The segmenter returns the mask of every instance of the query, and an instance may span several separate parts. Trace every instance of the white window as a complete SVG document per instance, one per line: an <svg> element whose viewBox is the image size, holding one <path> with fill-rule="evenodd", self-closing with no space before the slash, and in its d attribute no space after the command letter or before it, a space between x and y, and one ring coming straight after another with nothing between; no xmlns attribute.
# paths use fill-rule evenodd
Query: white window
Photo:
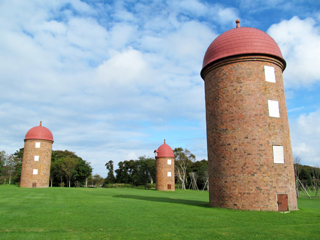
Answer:
<svg viewBox="0 0 320 240"><path fill-rule="evenodd" d="M33 175L38 175L38 169L33 169Z"/></svg>
<svg viewBox="0 0 320 240"><path fill-rule="evenodd" d="M167 172L167 177L171 177L171 172Z"/></svg>
<svg viewBox="0 0 320 240"><path fill-rule="evenodd" d="M167 159L167 164L170 165L171 165L171 159Z"/></svg>
<svg viewBox="0 0 320 240"><path fill-rule="evenodd" d="M265 75L265 79L267 82L271 82L275 83L276 82L275 75L274 67L268 66L264 66Z"/></svg>
<svg viewBox="0 0 320 240"><path fill-rule="evenodd" d="M283 146L273 146L273 153L274 163L284 163L284 153Z"/></svg>
<svg viewBox="0 0 320 240"><path fill-rule="evenodd" d="M34 161L39 161L39 156L35 155L37 156L34 156Z"/></svg>
<svg viewBox="0 0 320 240"><path fill-rule="evenodd" d="M40 148L40 142L36 142L35 144L35 148Z"/></svg>
<svg viewBox="0 0 320 240"><path fill-rule="evenodd" d="M269 116L271 117L275 117L279 118L280 116L279 109L279 105L278 101L270 100L268 100Z"/></svg>

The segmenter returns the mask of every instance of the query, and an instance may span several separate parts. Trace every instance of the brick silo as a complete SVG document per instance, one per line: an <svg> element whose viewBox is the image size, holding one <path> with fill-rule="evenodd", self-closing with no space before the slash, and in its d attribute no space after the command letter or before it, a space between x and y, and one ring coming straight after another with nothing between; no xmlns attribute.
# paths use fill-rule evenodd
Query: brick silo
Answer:
<svg viewBox="0 0 320 240"><path fill-rule="evenodd" d="M25 140L23 157L21 174L20 187L31 188L31 187L38 188L47 188L49 185L50 170L51 162L52 145L54 141L53 136L50 130L45 127L43 127L40 121L40 126L32 127L27 133L24 140Z"/></svg>
<svg viewBox="0 0 320 240"><path fill-rule="evenodd" d="M266 33L258 29L246 27L241 27L237 19L237 27L221 34L211 44L205 53L201 75L205 83L206 116L207 128L207 140L209 167L209 200L211 206L216 207L262 211L272 211L297 210L297 204L293 160L282 73L286 67L286 63L276 42Z"/></svg>
<svg viewBox="0 0 320 240"><path fill-rule="evenodd" d="M174 161L174 154L172 148L168 145L167 145L165 139L163 144L158 148L159 149L154 151L156 155L156 190L165 191L175 191L175 175L174 168L175 170Z"/></svg>

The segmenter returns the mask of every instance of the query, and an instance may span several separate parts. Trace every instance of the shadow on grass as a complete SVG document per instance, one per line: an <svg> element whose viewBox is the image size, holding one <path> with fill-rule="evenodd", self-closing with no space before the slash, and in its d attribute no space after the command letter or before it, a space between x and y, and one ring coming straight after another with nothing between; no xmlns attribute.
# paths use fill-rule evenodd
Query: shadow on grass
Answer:
<svg viewBox="0 0 320 240"><path fill-rule="evenodd" d="M122 198L126 198L140 200L158 202L162 202L178 204L182 204L195 206L209 208L209 202L205 201L188 200L182 199L171 198L157 197L144 196L134 195L117 195L113 197Z"/></svg>

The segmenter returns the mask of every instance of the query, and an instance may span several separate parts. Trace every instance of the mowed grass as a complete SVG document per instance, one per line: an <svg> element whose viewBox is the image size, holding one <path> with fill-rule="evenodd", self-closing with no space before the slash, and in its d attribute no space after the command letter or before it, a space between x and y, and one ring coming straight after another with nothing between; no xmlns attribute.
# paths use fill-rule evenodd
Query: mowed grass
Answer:
<svg viewBox="0 0 320 240"><path fill-rule="evenodd" d="M208 193L200 191L180 190L173 192L161 192L153 190L121 189L54 188L40 189L28 189L11 186L0 186L0 239L247 239L320 239L320 199L298 198L299 210L288 213L270 212L239 211L227 209L211 208L208 204Z"/></svg>

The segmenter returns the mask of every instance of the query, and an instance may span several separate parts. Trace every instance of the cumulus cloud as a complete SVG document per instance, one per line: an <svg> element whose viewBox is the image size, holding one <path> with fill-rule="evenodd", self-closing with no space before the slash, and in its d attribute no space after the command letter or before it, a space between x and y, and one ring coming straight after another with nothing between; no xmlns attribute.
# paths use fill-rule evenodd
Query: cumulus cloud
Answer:
<svg viewBox="0 0 320 240"><path fill-rule="evenodd" d="M293 151L294 156L299 156L303 164L314 166L320 166L319 146L320 144L320 129L319 125L320 117L320 110L307 114L303 114L297 119L292 120L290 123L291 135Z"/></svg>
<svg viewBox="0 0 320 240"><path fill-rule="evenodd" d="M217 34L212 31L207 24L190 18L208 13L207 5L197 0L183 1L154 1L151 6L142 3L132 4L125 1L97 5L77 0L61 0L52 2L35 1L31 2L5 1L1 2L0 32L3 37L0 40L0 79L3 91L0 97L0 129L4 137L0 142L0 148L10 153L23 146L23 138L26 132L42 120L44 125L52 131L55 139L54 149L71 150L92 163L95 171L103 175L105 161L112 158L116 163L121 160L151 154L169 135L172 147L196 147L199 158L205 158L206 146L193 145L193 137L202 138L205 133L204 116L204 97L203 82L199 75L203 55L207 47ZM220 6L221 10L228 9Z"/></svg>
<svg viewBox="0 0 320 240"><path fill-rule="evenodd" d="M303 87L309 87L313 84L320 81L320 75L318 69L318 64L320 61L320 31L319 22L311 18L307 18L303 20L297 17L294 17L289 20L284 20L277 24L273 24L268 30L268 32L275 40L278 44L287 63L287 68L284 73L284 79L286 87L292 88Z"/></svg>
<svg viewBox="0 0 320 240"><path fill-rule="evenodd" d="M222 29L234 23L240 13L234 7L197 0L173 1L157 0L148 3L122 0L113 2L69 0L47 1L23 1L5 0L0 2L0 81L2 88L0 99L0 132L4 134L0 141L0 149L11 153L23 146L23 138L26 132L42 120L44 125L52 131L55 139L53 149L70 150L92 163L94 172L106 176L105 162L112 159L116 165L120 161L144 155L153 155L153 150L163 143L164 137L172 147L187 147L200 159L206 158L204 84L200 76L203 57L208 46L218 34L216 29ZM282 22L269 28L273 35L283 37L288 41L291 50L287 52L288 73L290 56L300 56L299 44L309 40L313 43L318 40L317 21L299 20L305 26L312 26L305 30L305 38L290 30L299 41L295 44L288 35L283 34ZM316 81L311 69L307 80L311 83ZM310 63L315 60L312 56L306 59ZM290 29L293 19L286 21ZM294 74L300 75L299 69L294 69ZM292 84L299 80L288 78Z"/></svg>

